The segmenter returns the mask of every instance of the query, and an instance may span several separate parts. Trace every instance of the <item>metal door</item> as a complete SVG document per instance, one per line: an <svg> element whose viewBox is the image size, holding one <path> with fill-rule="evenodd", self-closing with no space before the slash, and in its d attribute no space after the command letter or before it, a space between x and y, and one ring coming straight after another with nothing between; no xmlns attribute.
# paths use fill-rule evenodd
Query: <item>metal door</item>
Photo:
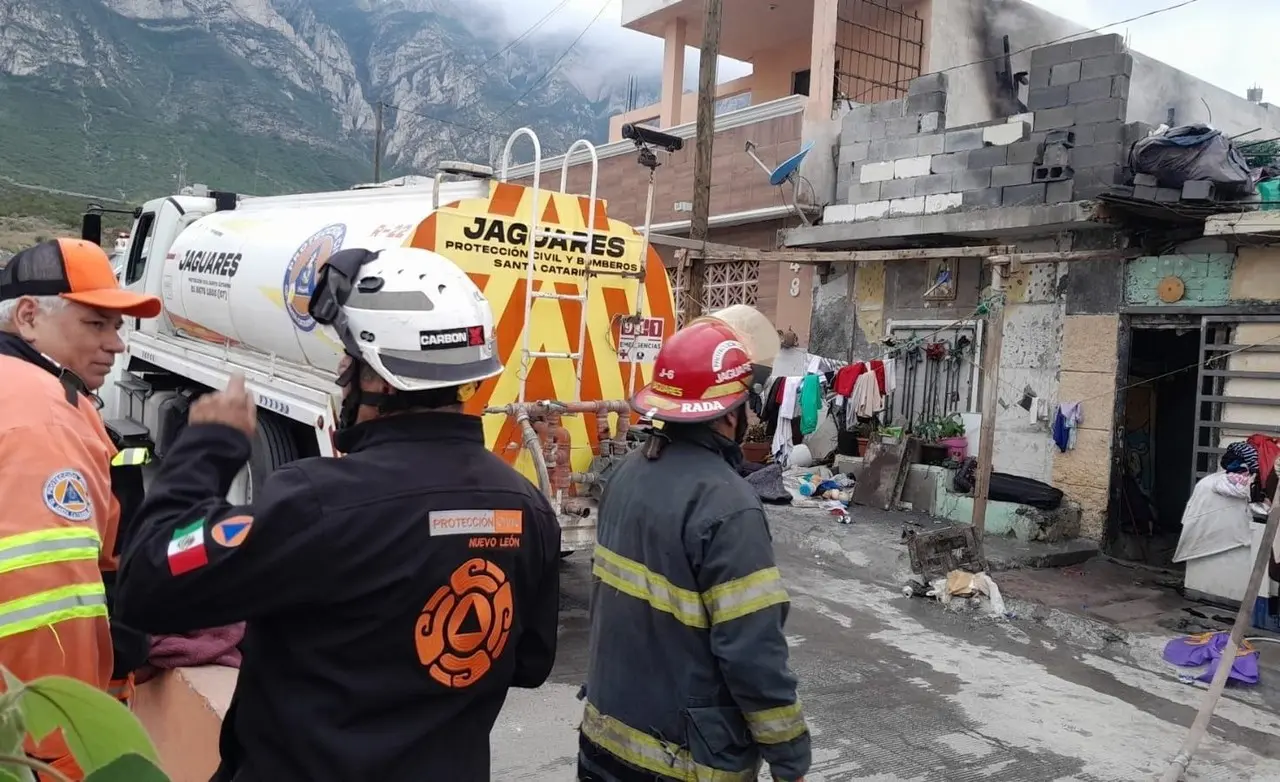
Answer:
<svg viewBox="0 0 1280 782"><path fill-rule="evenodd" d="M1280 314L1262 315L1208 315L1202 317L1201 328L1200 361L1198 369L1196 437L1193 455L1192 484L1216 470L1219 456L1225 451L1224 441L1232 442L1256 433L1280 437L1280 334L1259 340L1240 333L1255 324L1280 324ZM1250 359L1267 355L1275 357L1265 362L1266 368L1249 367ZM1249 388L1241 389L1241 381L1248 381ZM1228 405L1232 406L1229 416L1224 414Z"/></svg>

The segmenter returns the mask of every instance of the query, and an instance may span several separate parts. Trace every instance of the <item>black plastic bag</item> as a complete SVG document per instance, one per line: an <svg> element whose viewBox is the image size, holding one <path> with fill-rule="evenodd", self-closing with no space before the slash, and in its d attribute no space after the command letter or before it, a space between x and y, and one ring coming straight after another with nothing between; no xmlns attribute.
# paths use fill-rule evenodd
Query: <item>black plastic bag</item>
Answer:
<svg viewBox="0 0 1280 782"><path fill-rule="evenodd" d="M1161 187L1180 188L1188 181L1208 180L1214 182L1220 190L1239 193L1251 191L1255 183L1246 159L1222 132L1203 124L1193 124L1172 128L1161 134L1138 140L1130 150L1129 166L1134 173L1143 173L1156 176Z"/></svg>

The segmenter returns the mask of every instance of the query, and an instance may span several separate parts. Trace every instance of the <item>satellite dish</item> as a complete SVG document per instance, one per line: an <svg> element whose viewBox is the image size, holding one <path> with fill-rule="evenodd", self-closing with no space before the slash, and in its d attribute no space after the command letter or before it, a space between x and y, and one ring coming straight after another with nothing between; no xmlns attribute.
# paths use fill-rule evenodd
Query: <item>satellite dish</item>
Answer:
<svg viewBox="0 0 1280 782"><path fill-rule="evenodd" d="M779 186L790 179L796 172L804 158L814 145L814 141L807 141L799 152L781 163L770 174L769 182L772 186Z"/></svg>

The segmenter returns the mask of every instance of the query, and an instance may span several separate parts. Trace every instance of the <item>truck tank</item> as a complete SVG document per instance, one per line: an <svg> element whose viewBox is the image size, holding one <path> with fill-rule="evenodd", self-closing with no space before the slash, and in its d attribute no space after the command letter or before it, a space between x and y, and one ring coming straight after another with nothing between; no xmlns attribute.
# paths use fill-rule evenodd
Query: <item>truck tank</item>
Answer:
<svg viewBox="0 0 1280 782"><path fill-rule="evenodd" d="M557 399L565 401L627 399L651 377L652 353L634 365L618 357L622 320L640 309L649 332L672 334L675 321L671 287L660 257L630 225L608 217L606 202L596 200L593 237L587 241L590 198L542 189L534 202L534 189L508 182L473 182L464 195L433 209L430 188L419 199L408 192L352 191L303 202L288 198L246 199L235 209L204 216L183 230L166 255L161 288L166 312L160 330L179 336L263 353L333 373L340 357L340 346L306 314L318 270L334 252L346 248L417 247L437 252L464 269L482 291L494 310L498 351L506 368L502 375L486 381L465 406L473 415L518 401L523 383L525 400ZM536 482L533 463L520 447L520 429L511 416L485 415L486 443ZM525 321L529 221L536 209L538 229L557 234L535 238L534 290L566 296L581 295L588 261L597 272L587 284L585 345L578 344L582 303L568 298L533 298ZM597 427L578 413L562 420L569 437L569 467L575 472L586 471L598 440ZM583 361L580 393L574 359L537 355L578 353ZM645 268L643 281L625 275Z"/></svg>

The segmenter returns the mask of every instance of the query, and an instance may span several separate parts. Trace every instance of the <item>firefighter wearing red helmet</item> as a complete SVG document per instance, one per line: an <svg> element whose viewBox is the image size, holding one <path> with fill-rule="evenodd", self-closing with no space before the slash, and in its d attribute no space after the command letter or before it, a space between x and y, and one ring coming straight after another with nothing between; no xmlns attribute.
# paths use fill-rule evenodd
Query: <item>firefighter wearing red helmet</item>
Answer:
<svg viewBox="0 0 1280 782"><path fill-rule="evenodd" d="M699 779L753 782L764 762L780 782L801 782L811 762L810 737L797 695L783 628L790 603L775 563L766 516L754 489L738 475L753 365L746 342L730 325L703 317L672 336L656 357L653 380L631 400L637 412L664 423L644 449L629 456L610 477L601 501L593 563L590 657L580 738L578 779L583 782L664 782Z"/></svg>

